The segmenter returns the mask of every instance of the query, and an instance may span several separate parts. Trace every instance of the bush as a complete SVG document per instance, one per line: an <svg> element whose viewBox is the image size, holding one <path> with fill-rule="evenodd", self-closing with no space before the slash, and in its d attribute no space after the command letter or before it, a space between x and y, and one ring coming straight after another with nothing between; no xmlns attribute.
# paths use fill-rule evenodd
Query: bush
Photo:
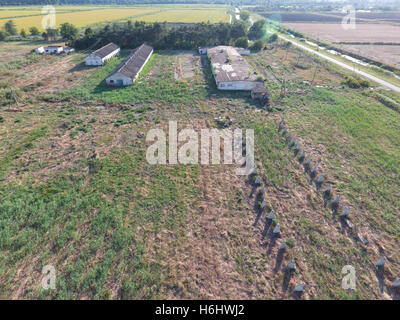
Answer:
<svg viewBox="0 0 400 320"><path fill-rule="evenodd" d="M40 32L38 28L36 27L31 27L29 30L29 31L32 36L36 36L40 35Z"/></svg>
<svg viewBox="0 0 400 320"><path fill-rule="evenodd" d="M268 38L268 42L270 43L274 42L278 39L278 35L275 33L273 34Z"/></svg>
<svg viewBox="0 0 400 320"><path fill-rule="evenodd" d="M247 21L250 17L250 12L245 10L244 10L240 12L240 19L244 21Z"/></svg>
<svg viewBox="0 0 400 320"><path fill-rule="evenodd" d="M252 39L259 39L263 37L265 33L265 28L266 22L267 21L262 19L255 22L251 27L249 31L249 38Z"/></svg>
<svg viewBox="0 0 400 320"><path fill-rule="evenodd" d="M1 88L0 91L0 105L7 106L5 105L10 105L14 104L18 102L22 96L22 93L20 89L19 88L9 87L7 88Z"/></svg>
<svg viewBox="0 0 400 320"><path fill-rule="evenodd" d="M0 31L0 41L4 41L6 38L6 33L1 30Z"/></svg>
<svg viewBox="0 0 400 320"><path fill-rule="evenodd" d="M377 93L375 93L375 95L376 99L387 107L388 107L398 112L400 112L400 104L392 99L381 94Z"/></svg>
<svg viewBox="0 0 400 320"><path fill-rule="evenodd" d="M265 78L261 75L259 75L256 80L256 81L260 81L264 82L265 80Z"/></svg>
<svg viewBox="0 0 400 320"><path fill-rule="evenodd" d="M371 85L370 84L367 80L353 78L349 77L345 77L342 82L344 84L351 88L357 89L360 88L367 88Z"/></svg>
<svg viewBox="0 0 400 320"><path fill-rule="evenodd" d="M59 33L58 29L46 29L47 31L42 33L42 37L46 40L56 40L56 39L59 34Z"/></svg>
<svg viewBox="0 0 400 320"><path fill-rule="evenodd" d="M12 20L10 20L5 23L4 28L7 33L11 35L16 35L18 34L16 26L14 21Z"/></svg>
<svg viewBox="0 0 400 320"><path fill-rule="evenodd" d="M60 28L60 33L63 39L68 40L73 40L77 38L79 32L78 28L73 25L69 23L63 23Z"/></svg>
<svg viewBox="0 0 400 320"><path fill-rule="evenodd" d="M261 50L264 46L264 42L260 39L260 40L255 41L250 48L253 51L257 52Z"/></svg>
<svg viewBox="0 0 400 320"><path fill-rule="evenodd" d="M237 39L234 44L235 44L236 47L247 48L248 48L248 38L246 37L241 37Z"/></svg>
<svg viewBox="0 0 400 320"><path fill-rule="evenodd" d="M294 243L295 244L293 239L288 239L286 242L289 247L292 248L294 247Z"/></svg>

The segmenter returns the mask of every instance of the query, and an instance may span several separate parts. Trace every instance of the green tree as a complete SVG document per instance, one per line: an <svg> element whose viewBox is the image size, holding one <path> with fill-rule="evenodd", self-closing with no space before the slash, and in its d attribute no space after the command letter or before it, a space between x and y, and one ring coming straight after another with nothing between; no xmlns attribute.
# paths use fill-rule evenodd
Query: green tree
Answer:
<svg viewBox="0 0 400 320"><path fill-rule="evenodd" d="M79 31L79 29L73 25L67 22L68 23L63 23L60 28L60 33L63 39L68 40L73 40L77 38Z"/></svg>
<svg viewBox="0 0 400 320"><path fill-rule="evenodd" d="M274 42L278 39L278 35L275 33L273 34L268 38L268 42L270 43Z"/></svg>
<svg viewBox="0 0 400 320"><path fill-rule="evenodd" d="M88 27L89 28L86 28L84 33L85 35L85 37L89 38L93 38L91 37L95 36L95 33L92 28Z"/></svg>
<svg viewBox="0 0 400 320"><path fill-rule="evenodd" d="M241 11L240 14L240 19L244 21L245 21L249 20L250 16L250 12L245 10L243 11Z"/></svg>
<svg viewBox="0 0 400 320"><path fill-rule="evenodd" d="M235 43L234 43L236 47L247 48L248 46L248 38L246 37L241 37L237 39L236 39Z"/></svg>
<svg viewBox="0 0 400 320"><path fill-rule="evenodd" d="M260 40L255 41L250 48L252 51L256 51L257 52L261 50L264 46L264 44L263 40L260 39Z"/></svg>
<svg viewBox="0 0 400 320"><path fill-rule="evenodd" d="M0 31L0 41L4 41L6 38L6 33L1 30Z"/></svg>
<svg viewBox="0 0 400 320"><path fill-rule="evenodd" d="M15 23L13 20L10 20L6 22L4 27L6 32L11 35L17 35L18 33Z"/></svg>
<svg viewBox="0 0 400 320"><path fill-rule="evenodd" d="M27 35L24 29L22 29L20 33L20 35L22 38L26 38Z"/></svg>
<svg viewBox="0 0 400 320"><path fill-rule="evenodd" d="M249 39L259 39L263 37L265 32L265 28L266 20L264 20L263 19L255 22L251 27L249 31Z"/></svg>
<svg viewBox="0 0 400 320"><path fill-rule="evenodd" d="M245 23L241 22L234 22L231 26L231 36L234 40L235 39L246 36L247 32L247 28Z"/></svg>
<svg viewBox="0 0 400 320"><path fill-rule="evenodd" d="M46 34L46 36L43 35L43 37L47 40L55 40L59 33L60 32L56 29L47 29L47 31L43 34Z"/></svg>
<svg viewBox="0 0 400 320"><path fill-rule="evenodd" d="M31 27L29 30L30 34L33 36L38 36L40 33L38 28L34 26L35 27Z"/></svg>

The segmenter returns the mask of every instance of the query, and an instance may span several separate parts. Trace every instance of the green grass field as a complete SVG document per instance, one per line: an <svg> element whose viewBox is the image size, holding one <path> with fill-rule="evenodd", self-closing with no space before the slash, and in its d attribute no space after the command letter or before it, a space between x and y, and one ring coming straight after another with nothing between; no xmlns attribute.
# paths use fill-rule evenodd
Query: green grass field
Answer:
<svg viewBox="0 0 400 320"><path fill-rule="evenodd" d="M131 6L127 7L115 6L55 6L56 12L56 21L57 27L63 23L68 22L80 27L108 21L127 20L138 20L150 22L158 21L161 22L167 21L168 22L230 22L230 17L226 12L228 7L213 5L208 6L200 5L151 5L147 6ZM4 9L0 10L0 29L10 19L14 20L19 30L23 29L27 30L34 25L42 30L42 20L44 16L41 12L41 7L18 7L18 10L13 7L8 10Z"/></svg>
<svg viewBox="0 0 400 320"><path fill-rule="evenodd" d="M266 86L271 90L272 104L268 110L257 109L247 93L217 92L206 63L203 70L198 57L189 52L179 55L172 51L156 52L133 87L107 89L103 80L126 55L126 51L104 67L86 68L82 63L85 55L78 52L68 56L33 56L28 62L26 54L35 43L0 43L0 51L7 55L7 67L1 68L0 96L3 103L0 109L0 286L1 298L80 299L291 299L294 286L300 281L304 284L304 299L393 299L390 284L400 276L399 234L400 164L400 117L391 104L400 104L400 95L380 89L352 89L341 84L346 72L291 47L287 51L282 44L270 44L267 49L246 58L256 71L266 79ZM233 122L232 128L255 129L255 163L265 187L266 212L273 208L282 232L281 238L272 242L269 233L264 237L266 214L258 215L256 193L249 177L238 177L232 165L149 165L145 158L148 143L144 140L149 129L158 128L168 131L168 121L177 120L179 128L201 129L218 127L214 119L221 116L230 117ZM325 186L330 182L334 194L341 196L339 212L349 206L352 229L343 226L308 176L299 160L277 129L282 116L286 120L287 129L325 177ZM42 266L52 264L57 272L57 290L43 290L40 285ZM341 288L342 267L351 264L357 273L357 290L345 290ZM382 282L377 277L373 264L383 255L389 257ZM292 258L296 263L296 271L286 287L283 268ZM284 241L289 245L280 264L277 258L278 246ZM193 76L184 78L182 67L192 61ZM360 242L357 232L369 240L367 247ZM286 79L284 91L280 79Z"/></svg>
<svg viewBox="0 0 400 320"><path fill-rule="evenodd" d="M108 75L130 53L124 50L121 55L111 61L103 68L87 78L83 86L76 87L64 93L60 96L75 97L80 99L95 100L103 101L109 103L143 103L158 100L165 103L190 101L194 99L204 98L207 93L202 82L176 81L168 81L173 78L174 70L170 62L171 56L171 52L162 52L153 55L145 68L143 75L137 81L135 87L117 88L111 88L106 86L105 79ZM161 70L159 77L151 78L145 77L146 72L155 65L158 65Z"/></svg>

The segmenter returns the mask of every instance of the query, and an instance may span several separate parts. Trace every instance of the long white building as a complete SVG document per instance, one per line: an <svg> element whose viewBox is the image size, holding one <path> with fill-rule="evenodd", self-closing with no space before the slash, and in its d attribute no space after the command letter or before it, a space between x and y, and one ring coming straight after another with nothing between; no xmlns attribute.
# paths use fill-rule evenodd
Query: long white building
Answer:
<svg viewBox="0 0 400 320"><path fill-rule="evenodd" d="M92 54L85 58L85 64L89 66L100 66L104 65L107 60L109 60L119 54L120 50L120 47L113 43L110 43L105 46L93 52Z"/></svg>
<svg viewBox="0 0 400 320"><path fill-rule="evenodd" d="M106 79L107 86L116 86L114 87L133 85L133 84L146 64L150 58L153 52L153 49L151 46L144 44L134 50Z"/></svg>

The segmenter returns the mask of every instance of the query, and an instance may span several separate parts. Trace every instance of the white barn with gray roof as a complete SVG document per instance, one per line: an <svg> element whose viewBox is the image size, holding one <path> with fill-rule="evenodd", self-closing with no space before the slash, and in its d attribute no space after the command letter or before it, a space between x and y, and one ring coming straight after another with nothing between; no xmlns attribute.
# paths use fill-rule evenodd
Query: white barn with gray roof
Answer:
<svg viewBox="0 0 400 320"><path fill-rule="evenodd" d="M113 43L110 43L105 46L95 51L87 57L85 59L85 64L89 66L103 66L106 62L107 61L119 54L120 50L120 47Z"/></svg>
<svg viewBox="0 0 400 320"><path fill-rule="evenodd" d="M107 86L124 86L133 85L133 84L146 64L150 58L153 52L153 49L150 45L143 44L134 50L106 79Z"/></svg>

